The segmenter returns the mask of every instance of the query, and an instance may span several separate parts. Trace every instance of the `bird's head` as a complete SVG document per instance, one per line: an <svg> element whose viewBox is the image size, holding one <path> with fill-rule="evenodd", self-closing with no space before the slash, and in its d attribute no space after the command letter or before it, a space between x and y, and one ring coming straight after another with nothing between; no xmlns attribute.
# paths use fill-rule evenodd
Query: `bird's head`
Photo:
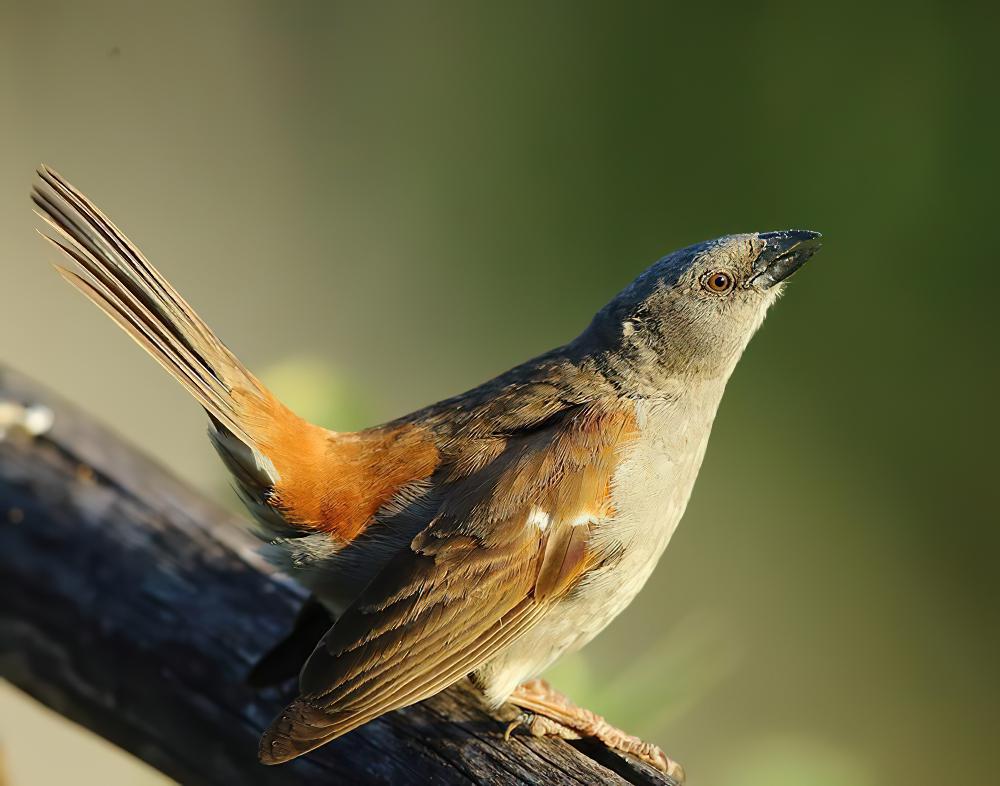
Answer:
<svg viewBox="0 0 1000 786"><path fill-rule="evenodd" d="M600 355L608 370L638 385L658 386L665 381L687 382L695 378L726 379L783 287L785 280L819 249L819 232L790 230L726 236L678 250L653 264L601 310L576 342L591 355Z"/></svg>

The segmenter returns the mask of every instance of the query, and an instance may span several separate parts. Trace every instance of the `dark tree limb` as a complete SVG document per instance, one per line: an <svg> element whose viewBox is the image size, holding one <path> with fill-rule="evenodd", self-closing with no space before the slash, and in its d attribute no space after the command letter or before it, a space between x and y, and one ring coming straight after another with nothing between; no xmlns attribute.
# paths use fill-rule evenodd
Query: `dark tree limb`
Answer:
<svg viewBox="0 0 1000 786"><path fill-rule="evenodd" d="M289 697L276 690L256 695L243 682L254 661L285 633L303 597L300 590L266 570L236 517L219 509L85 415L17 373L0 370L0 675L57 711L101 735L184 784L497 784L671 783L649 767L594 746L515 735L509 743L503 739L503 721L488 714L469 687L462 685L419 705L380 718L310 756L273 769L256 762L257 736ZM21 405L38 408L24 430L16 424ZM55 416L49 429L39 415L47 409Z"/></svg>

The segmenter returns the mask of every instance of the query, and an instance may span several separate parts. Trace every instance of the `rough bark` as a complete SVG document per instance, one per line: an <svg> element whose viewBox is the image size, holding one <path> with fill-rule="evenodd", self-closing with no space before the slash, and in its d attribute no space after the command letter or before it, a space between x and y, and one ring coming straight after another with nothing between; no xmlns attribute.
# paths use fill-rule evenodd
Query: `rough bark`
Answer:
<svg viewBox="0 0 1000 786"><path fill-rule="evenodd" d="M236 516L218 508L85 415L16 372L0 370L0 675L47 705L186 784L491 784L672 783L650 768L589 743L577 745L519 735L503 740L503 720L488 714L468 685L460 685L422 704L384 716L311 755L274 769L256 762L257 736L287 699L291 690L254 693L243 680L254 661L285 633L302 598L301 591L263 566ZM37 415L25 431L16 424L22 406L47 408L55 417L50 428L35 437L27 432L44 420Z"/></svg>

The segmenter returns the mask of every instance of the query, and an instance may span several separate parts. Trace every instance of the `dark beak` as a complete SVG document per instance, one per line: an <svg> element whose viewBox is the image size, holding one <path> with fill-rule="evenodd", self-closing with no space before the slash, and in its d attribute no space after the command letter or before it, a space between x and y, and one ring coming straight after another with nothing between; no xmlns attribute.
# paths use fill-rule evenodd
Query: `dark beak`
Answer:
<svg viewBox="0 0 1000 786"><path fill-rule="evenodd" d="M766 289L787 278L820 249L820 233L804 230L781 231L761 233L757 236L766 243L765 247L754 264L754 272L749 282Z"/></svg>

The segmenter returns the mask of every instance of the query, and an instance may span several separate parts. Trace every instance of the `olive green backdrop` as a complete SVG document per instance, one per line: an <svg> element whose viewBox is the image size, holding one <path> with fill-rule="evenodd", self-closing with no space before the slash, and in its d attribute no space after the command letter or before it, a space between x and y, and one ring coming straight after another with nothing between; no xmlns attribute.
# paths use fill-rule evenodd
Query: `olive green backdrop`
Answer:
<svg viewBox="0 0 1000 786"><path fill-rule="evenodd" d="M798 227L823 231L827 247L794 281L747 353L729 388L687 517L646 591L597 641L552 672L556 685L682 760L694 786L804 786L995 782L1000 703L998 577L996 220L999 57L996 17L961 4L472 2L5 2L0 2L0 359L53 384L205 490L229 499L197 406L125 337L49 271L54 255L35 238L27 194L35 164L45 160L90 194L174 281L240 356L303 413L342 430L378 422L459 391L576 334L596 309L647 264L676 247L730 232ZM0 733L13 785L57 782L68 765L78 784L152 784L158 777L60 729L7 690L0 697Z"/></svg>

